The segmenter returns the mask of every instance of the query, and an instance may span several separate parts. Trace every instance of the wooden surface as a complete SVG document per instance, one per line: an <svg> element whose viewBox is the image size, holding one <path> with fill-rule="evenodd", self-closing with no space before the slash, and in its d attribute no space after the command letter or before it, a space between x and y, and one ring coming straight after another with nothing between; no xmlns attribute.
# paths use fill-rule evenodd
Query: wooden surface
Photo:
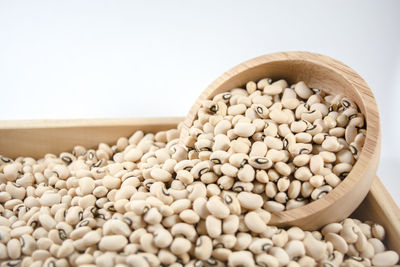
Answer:
<svg viewBox="0 0 400 267"><path fill-rule="evenodd" d="M345 218L355 210L367 193L374 178L378 164L380 151L380 123L377 105L372 92L363 79L352 69L339 61L323 55L306 52L282 52L262 56L255 58L238 65L220 76L200 95L184 120L180 137L182 141L188 134L188 129L192 124L202 100L211 98L217 94L228 91L237 87L243 87L249 80L257 81L268 76L274 80L284 78L290 85L302 80L312 88L320 88L330 93L346 95L355 101L366 118L367 128L366 140L361 154L353 169L344 181L325 197L302 207L279 213L272 217L272 222L277 225L297 225L310 230L315 229L328 222Z"/></svg>
<svg viewBox="0 0 400 267"><path fill-rule="evenodd" d="M400 254L400 210L387 190L382 183L378 177L376 177L373 182L370 190L367 196L362 203L352 215L352 216L357 218L361 220L371 220L384 226L386 230L386 242L390 249L394 250Z"/></svg>
<svg viewBox="0 0 400 267"><path fill-rule="evenodd" d="M131 118L129 119L92 119L70 120L47 120L25 121L0 121L0 155L2 155L14 158L22 155L36 158L41 157L48 153L58 154L64 151L70 151L74 145L83 145L87 147L95 147L100 141L108 144L115 143L119 136L129 136L136 130L141 130L149 132L154 132L158 130L164 130L174 128L181 118Z"/></svg>
<svg viewBox="0 0 400 267"><path fill-rule="evenodd" d="M99 142L105 142L111 144L121 136L129 136L135 131L139 129L149 132L154 132L166 129L174 128L183 118L147 118L145 119L115 119L69 120L57 121L53 120L45 121L0 121L0 155L10 156L11 155L21 155L55 153L61 152L60 147L64 147L66 151L70 151L76 145L75 140L88 148L95 148ZM352 215L352 217L364 220L371 220L379 223L383 225L387 231L387 243L390 249L396 250L400 254L400 211L380 180L376 177L366 198ZM10 143L16 146L3 146L5 143ZM22 145L34 143L36 145ZM17 135L12 135L12 133L20 133Z"/></svg>

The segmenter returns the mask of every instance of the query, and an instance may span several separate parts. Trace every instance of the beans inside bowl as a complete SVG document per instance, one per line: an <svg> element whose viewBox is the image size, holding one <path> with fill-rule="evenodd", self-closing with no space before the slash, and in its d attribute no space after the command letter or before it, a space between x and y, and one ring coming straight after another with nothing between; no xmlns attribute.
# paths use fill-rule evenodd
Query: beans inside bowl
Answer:
<svg viewBox="0 0 400 267"><path fill-rule="evenodd" d="M203 167L197 175L201 181L207 184L216 183L221 190L237 192L251 192L262 196L264 209L271 212L278 212L303 206L309 202L322 198L337 186L349 174L359 155L363 146L366 134L366 127L364 117L357 106L351 99L344 96L326 94L321 88L310 88L302 81L290 86L284 79L273 81L267 77L258 81L249 81L244 88L234 88L230 91L218 94L211 99L203 101L202 105L184 143L189 149L188 157Z"/></svg>

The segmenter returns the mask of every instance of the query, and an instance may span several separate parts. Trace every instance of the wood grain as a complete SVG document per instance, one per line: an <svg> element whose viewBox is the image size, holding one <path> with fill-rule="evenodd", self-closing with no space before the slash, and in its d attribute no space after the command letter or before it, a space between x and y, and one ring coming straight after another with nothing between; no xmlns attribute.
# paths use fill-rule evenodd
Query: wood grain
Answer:
<svg viewBox="0 0 400 267"><path fill-rule="evenodd" d="M0 121L0 155L15 158L19 156L27 156L35 158L43 157L47 153L59 154L60 152L69 151L76 145L83 145L88 148L94 148L101 142L110 144L115 143L118 138L122 136L130 136L135 130L142 130L146 132L154 132L160 130L174 129L181 118L129 118L127 119L91 119L69 120L51 120L17 121Z"/></svg>
<svg viewBox="0 0 400 267"><path fill-rule="evenodd" d="M242 87L250 80L257 81L268 76L274 80L284 78L291 84L304 80L311 88L320 88L332 94L343 94L353 99L357 104L366 118L367 128L366 140L360 156L352 171L345 180L325 197L302 207L276 214L272 218L272 223L280 226L291 225L296 225L306 229L315 229L328 222L343 219L353 212L366 195L374 178L378 164L380 151L380 124L378 108L374 96L367 84L356 72L346 65L332 58L319 54L307 52L280 52L255 58L238 65L220 76L208 87L203 91L190 110L183 123L180 139L184 140L188 134L188 130L195 118L201 102L205 99L209 99L217 94L228 91L236 87Z"/></svg>

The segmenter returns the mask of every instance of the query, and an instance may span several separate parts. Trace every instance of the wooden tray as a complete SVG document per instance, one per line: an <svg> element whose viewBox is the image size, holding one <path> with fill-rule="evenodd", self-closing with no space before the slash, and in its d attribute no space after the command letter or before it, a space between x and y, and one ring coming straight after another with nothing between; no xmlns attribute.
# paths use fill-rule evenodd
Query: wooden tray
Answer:
<svg viewBox="0 0 400 267"><path fill-rule="evenodd" d="M14 158L20 156L28 156L36 158L44 156L47 152L57 154L64 151L71 151L74 145L82 145L88 148L94 147L101 142L112 144L121 136L129 136L135 131L140 129L146 132L154 132L174 128L184 118L140 118L136 119L100 119L78 120L51 120L29 121L0 121L0 155ZM371 220L383 225L387 232L387 244L389 248L400 254L400 210L378 177L376 177L366 198L351 217L358 218L362 220Z"/></svg>

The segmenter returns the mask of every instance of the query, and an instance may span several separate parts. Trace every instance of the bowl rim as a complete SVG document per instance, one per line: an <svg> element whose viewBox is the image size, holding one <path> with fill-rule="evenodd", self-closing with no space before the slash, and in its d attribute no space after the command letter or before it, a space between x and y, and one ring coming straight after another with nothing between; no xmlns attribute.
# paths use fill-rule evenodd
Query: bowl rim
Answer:
<svg viewBox="0 0 400 267"><path fill-rule="evenodd" d="M348 195L353 189L362 179L367 171L370 164L373 164L377 153L379 154L380 144L380 121L378 107L374 96L370 88L361 76L348 66L337 60L328 56L316 53L303 51L291 51L287 52L277 52L256 57L241 63L230 69L224 73L215 80L202 92L193 105L183 122L181 131L180 140L184 140L188 133L187 132L193 121L196 116L201 101L209 98L218 87L222 86L224 83L250 69L258 67L262 65L284 61L301 61L313 64L327 69L342 77L354 90L358 95L364 107L365 112L363 114L365 118L367 127L366 136L363 148L358 159L350 172L342 181L339 185L322 198L308 203L306 205L296 208L275 213L272 213L271 224L282 225L290 224L291 221L301 220L327 208L332 205L343 196Z"/></svg>

